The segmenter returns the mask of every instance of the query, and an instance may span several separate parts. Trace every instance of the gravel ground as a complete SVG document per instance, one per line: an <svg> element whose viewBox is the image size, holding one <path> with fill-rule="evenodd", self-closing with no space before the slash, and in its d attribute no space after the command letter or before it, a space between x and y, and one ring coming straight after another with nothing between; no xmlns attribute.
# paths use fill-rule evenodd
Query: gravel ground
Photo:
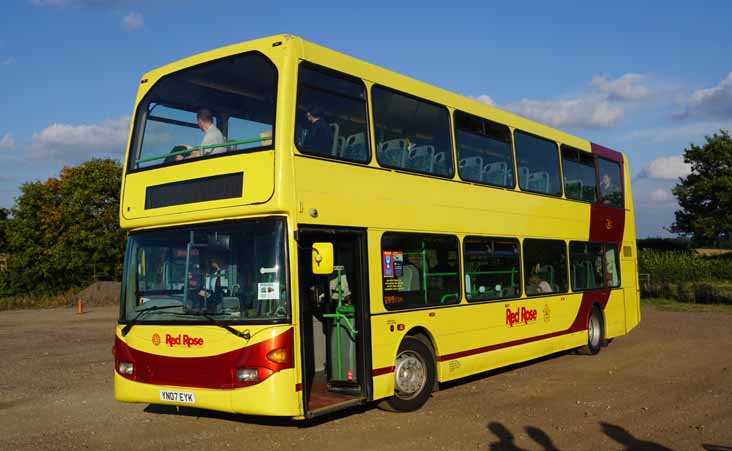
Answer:
<svg viewBox="0 0 732 451"><path fill-rule="evenodd" d="M627 336L616 339L598 355L590 357L565 353L445 386L418 412L397 415L368 406L311 423L223 414L198 410L118 403L113 399L111 350L117 306L100 306L81 316L70 308L0 313L0 450L138 449L153 450L289 449L348 450L360 449L533 450L732 450L732 315L664 312L644 306L641 325Z"/></svg>

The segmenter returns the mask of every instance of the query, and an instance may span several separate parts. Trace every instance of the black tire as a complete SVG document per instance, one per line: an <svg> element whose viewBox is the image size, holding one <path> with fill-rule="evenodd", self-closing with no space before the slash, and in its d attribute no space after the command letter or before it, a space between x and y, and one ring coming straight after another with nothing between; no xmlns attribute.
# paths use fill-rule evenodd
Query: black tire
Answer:
<svg viewBox="0 0 732 451"><path fill-rule="evenodd" d="M420 339L408 336L403 339L396 356L394 373L395 381L395 394L379 405L386 410L398 412L405 412L417 410L424 405L429 398L435 384L436 376L435 362L430 348Z"/></svg>
<svg viewBox="0 0 732 451"><path fill-rule="evenodd" d="M605 343L605 330L603 316L601 311L596 305L592 310L588 318L587 332L588 336L588 341L586 345L578 349L578 353L585 355L594 355L600 352L601 349Z"/></svg>

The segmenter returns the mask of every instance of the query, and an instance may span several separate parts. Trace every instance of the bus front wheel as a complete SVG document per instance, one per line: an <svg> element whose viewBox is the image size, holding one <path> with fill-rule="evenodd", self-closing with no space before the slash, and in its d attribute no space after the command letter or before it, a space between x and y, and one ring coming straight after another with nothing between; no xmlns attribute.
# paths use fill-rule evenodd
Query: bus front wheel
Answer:
<svg viewBox="0 0 732 451"><path fill-rule="evenodd" d="M589 316L587 329L588 339L587 345L584 346L578 349L580 354L589 355L594 355L598 353L603 345L605 332L602 312L596 305L592 310Z"/></svg>
<svg viewBox="0 0 732 451"><path fill-rule="evenodd" d="M417 410L428 400L435 382L436 372L434 359L431 351L422 341L417 338L406 336L400 345L395 361L395 391L393 396L381 403L381 407L391 411L404 412Z"/></svg>

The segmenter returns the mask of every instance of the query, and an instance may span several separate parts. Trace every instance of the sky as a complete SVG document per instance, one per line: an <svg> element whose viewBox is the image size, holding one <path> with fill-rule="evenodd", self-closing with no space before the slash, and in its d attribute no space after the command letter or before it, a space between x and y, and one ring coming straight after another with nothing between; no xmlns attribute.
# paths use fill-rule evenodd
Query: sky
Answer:
<svg viewBox="0 0 732 451"><path fill-rule="evenodd" d="M690 171L680 155L691 143L702 145L706 137L722 129L732 130L732 1L604 2L603 6L585 2L466 1L440 8L427 7L425 1L315 2L275 2L164 0L2 0L0 36L0 207L12 208L22 183L56 176L63 166L77 164L91 157L122 158L139 77L148 70L205 50L274 34L291 33L358 58L539 121L627 154L631 170L638 237L667 236L677 205L670 189Z"/></svg>

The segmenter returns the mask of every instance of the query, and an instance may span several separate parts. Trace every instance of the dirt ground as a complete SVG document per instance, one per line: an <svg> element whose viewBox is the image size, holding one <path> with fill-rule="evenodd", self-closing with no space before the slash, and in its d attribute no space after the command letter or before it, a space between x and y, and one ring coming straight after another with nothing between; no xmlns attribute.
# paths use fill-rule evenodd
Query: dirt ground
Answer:
<svg viewBox="0 0 732 451"><path fill-rule="evenodd" d="M113 398L111 349L117 308L105 305L78 316L70 308L0 313L0 450L139 449L151 450L292 449L344 450L365 449L392 450L431 449L464 450L575 450L732 450L732 328L730 315L663 312L644 306L641 325L625 337L618 338L598 355L591 357L565 353L442 387L420 411L407 414L391 414L370 406L351 411L314 423L221 414L206 411L117 403Z"/></svg>

